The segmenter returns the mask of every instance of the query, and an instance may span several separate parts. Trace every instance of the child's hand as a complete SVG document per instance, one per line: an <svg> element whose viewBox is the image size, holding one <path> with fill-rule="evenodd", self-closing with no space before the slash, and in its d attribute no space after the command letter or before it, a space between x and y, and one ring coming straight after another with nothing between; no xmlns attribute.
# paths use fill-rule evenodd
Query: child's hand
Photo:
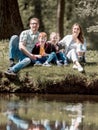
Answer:
<svg viewBox="0 0 98 130"><path fill-rule="evenodd" d="M41 56L47 56L49 54L45 53Z"/></svg>
<svg viewBox="0 0 98 130"><path fill-rule="evenodd" d="M36 55L36 58L42 58L42 56L40 55Z"/></svg>

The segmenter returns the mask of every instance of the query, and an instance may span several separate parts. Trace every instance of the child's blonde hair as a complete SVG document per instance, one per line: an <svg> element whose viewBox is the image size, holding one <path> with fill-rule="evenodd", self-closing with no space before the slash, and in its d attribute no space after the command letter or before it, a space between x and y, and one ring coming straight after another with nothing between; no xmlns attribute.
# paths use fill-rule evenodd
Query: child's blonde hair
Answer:
<svg viewBox="0 0 98 130"><path fill-rule="evenodd" d="M50 38L51 40L53 36L56 36L59 41L60 37L59 33L55 32L53 32L50 34Z"/></svg>

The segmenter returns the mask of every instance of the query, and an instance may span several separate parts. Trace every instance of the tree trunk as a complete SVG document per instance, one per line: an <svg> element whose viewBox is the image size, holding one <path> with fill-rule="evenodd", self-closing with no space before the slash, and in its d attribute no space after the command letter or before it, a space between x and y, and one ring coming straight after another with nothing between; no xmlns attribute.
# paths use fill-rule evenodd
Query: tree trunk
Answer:
<svg viewBox="0 0 98 130"><path fill-rule="evenodd" d="M33 1L35 6L33 7L35 7L34 11L35 17L39 18L40 20L40 29L38 30L43 31L45 30L42 16L41 11L42 10L41 3L42 5L41 0L35 0Z"/></svg>
<svg viewBox="0 0 98 130"><path fill-rule="evenodd" d="M56 5L58 5L57 10L57 31L60 35L61 39L64 35L64 18L65 4L65 0L58 0L58 4Z"/></svg>
<svg viewBox="0 0 98 130"><path fill-rule="evenodd" d="M23 30L23 26L20 15L18 4L17 0L0 0L0 39L7 39L11 37L11 35L15 34L19 35L22 30Z"/></svg>

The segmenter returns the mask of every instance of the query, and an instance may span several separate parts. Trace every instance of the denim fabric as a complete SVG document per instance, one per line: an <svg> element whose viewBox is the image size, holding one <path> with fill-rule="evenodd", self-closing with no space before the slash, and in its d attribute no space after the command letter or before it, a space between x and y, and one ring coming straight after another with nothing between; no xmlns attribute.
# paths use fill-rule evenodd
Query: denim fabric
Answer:
<svg viewBox="0 0 98 130"><path fill-rule="evenodd" d="M20 51L18 45L19 47L19 37L17 35L13 35L10 40L9 45L9 58L12 59L18 59L19 61Z"/></svg>
<svg viewBox="0 0 98 130"><path fill-rule="evenodd" d="M55 52L51 52L48 56L44 56L41 58L36 58L38 59L34 61L34 59L32 62L33 64L37 62L39 62L43 64L43 63L47 61L49 64L51 62L56 63L57 59L56 53Z"/></svg>
<svg viewBox="0 0 98 130"><path fill-rule="evenodd" d="M14 72L17 72L21 70L23 68L30 64L31 62L30 58L26 57L24 59L20 61L12 67L11 66L11 70Z"/></svg>
<svg viewBox="0 0 98 130"><path fill-rule="evenodd" d="M38 61L43 64L46 60L47 60L48 56L43 56L42 58L38 58L36 62Z"/></svg>
<svg viewBox="0 0 98 130"><path fill-rule="evenodd" d="M58 60L55 52L51 52L48 56L47 60L46 60L49 64L52 60L53 63L56 63L57 59Z"/></svg>
<svg viewBox="0 0 98 130"><path fill-rule="evenodd" d="M58 55L57 56L58 60L64 62L62 63L67 62L67 58L64 53L60 52L56 54Z"/></svg>
<svg viewBox="0 0 98 130"><path fill-rule="evenodd" d="M9 55L10 59L18 59L19 61L17 64L10 68L13 72L17 72L21 69L29 64L30 64L31 61L30 58L29 58L25 55L22 53L23 52L19 50L19 37L16 35L15 35L11 37L9 47Z"/></svg>

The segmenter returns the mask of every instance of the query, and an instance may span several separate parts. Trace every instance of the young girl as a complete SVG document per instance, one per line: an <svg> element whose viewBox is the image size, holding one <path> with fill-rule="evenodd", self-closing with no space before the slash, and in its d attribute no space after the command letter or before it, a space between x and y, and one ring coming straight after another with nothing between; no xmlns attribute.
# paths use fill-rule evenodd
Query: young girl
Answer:
<svg viewBox="0 0 98 130"><path fill-rule="evenodd" d="M51 47L55 49L54 50L56 53L58 60L62 62L64 65L68 65L67 58L65 54L61 51L59 49L58 43L60 39L59 33L53 32L50 34L50 41L47 42L49 43L53 46Z"/></svg>

